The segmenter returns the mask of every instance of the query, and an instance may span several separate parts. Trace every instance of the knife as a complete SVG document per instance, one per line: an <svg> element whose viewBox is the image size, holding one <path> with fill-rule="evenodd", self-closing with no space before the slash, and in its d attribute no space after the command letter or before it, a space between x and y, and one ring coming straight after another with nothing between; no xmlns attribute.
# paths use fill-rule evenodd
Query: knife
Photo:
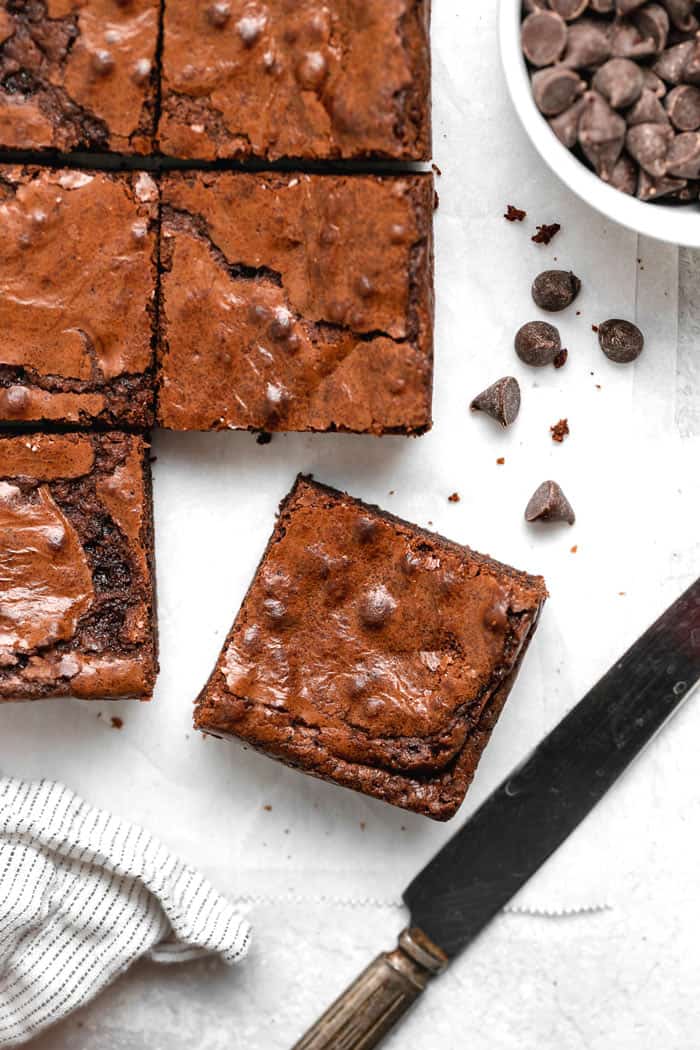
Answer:
<svg viewBox="0 0 700 1050"><path fill-rule="evenodd" d="M521 765L497 789L404 891L403 899L411 914L411 925L400 934L397 948L376 958L292 1050L370 1050L381 1042L439 973L467 946L575 829L691 693L700 678L700 582L699 578L605 675Z"/></svg>

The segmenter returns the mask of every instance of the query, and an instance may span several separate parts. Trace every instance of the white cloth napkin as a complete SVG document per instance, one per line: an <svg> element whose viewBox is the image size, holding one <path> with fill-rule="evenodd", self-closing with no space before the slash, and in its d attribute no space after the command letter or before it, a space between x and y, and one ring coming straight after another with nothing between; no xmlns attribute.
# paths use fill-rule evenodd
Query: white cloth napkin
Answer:
<svg viewBox="0 0 700 1050"><path fill-rule="evenodd" d="M181 962L215 952L232 965L246 954L250 938L250 926L210 884L141 829L84 803L61 784L43 781L32 783L0 777L0 1047L20 1044L87 1001L141 955L159 962Z"/></svg>

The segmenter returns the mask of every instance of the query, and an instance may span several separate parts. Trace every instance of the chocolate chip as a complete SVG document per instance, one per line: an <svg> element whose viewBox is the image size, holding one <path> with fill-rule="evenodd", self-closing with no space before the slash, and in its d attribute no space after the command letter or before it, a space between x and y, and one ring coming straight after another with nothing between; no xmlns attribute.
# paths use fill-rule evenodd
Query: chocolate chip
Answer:
<svg viewBox="0 0 700 1050"><path fill-rule="evenodd" d="M549 270L541 273L535 278L532 287L532 298L541 309L552 312L558 312L570 306L576 299L581 289L581 280L571 272L560 270Z"/></svg>
<svg viewBox="0 0 700 1050"><path fill-rule="evenodd" d="M668 176L654 178L642 169L639 176L637 195L641 201L652 201L682 191L687 187L686 181Z"/></svg>
<svg viewBox="0 0 700 1050"><path fill-rule="evenodd" d="M66 530L60 525L46 529L45 534L48 547L53 551L58 552L64 547L66 540Z"/></svg>
<svg viewBox="0 0 700 1050"><path fill-rule="evenodd" d="M549 8L567 21L570 21L581 16L588 7L589 0L549 0Z"/></svg>
<svg viewBox="0 0 700 1050"><path fill-rule="evenodd" d="M301 59L296 68L296 77L302 89L314 91L321 87L328 72L328 65L325 56L319 51L308 51Z"/></svg>
<svg viewBox="0 0 700 1050"><path fill-rule="evenodd" d="M264 16L249 14L240 18L236 26L239 36L245 48L249 48L253 47L261 35L265 27L266 20Z"/></svg>
<svg viewBox="0 0 700 1050"><path fill-rule="evenodd" d="M680 84L683 79L684 70L693 50L693 45L691 41L684 41L663 51L659 54L651 68L654 73L665 82L675 85Z"/></svg>
<svg viewBox="0 0 700 1050"><path fill-rule="evenodd" d="M256 437L256 443L259 445L266 445L271 443L273 436L271 433L264 431L260 431Z"/></svg>
<svg viewBox="0 0 700 1050"><path fill-rule="evenodd" d="M559 66L540 70L533 75L532 80L533 96L540 111L547 116L555 116L570 108L580 96L585 92L586 86L576 72Z"/></svg>
<svg viewBox="0 0 700 1050"><path fill-rule="evenodd" d="M597 70L592 82L593 88L606 98L614 108L625 108L633 104L639 97L643 89L644 79L640 66L628 59L614 58L607 62Z"/></svg>
<svg viewBox="0 0 700 1050"><path fill-rule="evenodd" d="M504 377L479 394L471 403L471 411L482 411L497 421L505 428L514 422L519 413L521 402L521 394L518 382L514 377Z"/></svg>
<svg viewBox="0 0 700 1050"><path fill-rule="evenodd" d="M115 60L111 53L107 50L103 49L99 49L93 53L91 61L94 72L100 76L105 76L112 72L115 66Z"/></svg>
<svg viewBox="0 0 700 1050"><path fill-rule="evenodd" d="M668 124L669 118L667 113L658 96L645 87L635 105L626 114L627 123L629 127L641 124Z"/></svg>
<svg viewBox="0 0 700 1050"><path fill-rule="evenodd" d="M654 123L636 125L628 129L626 140L626 147L628 152L639 164L646 171L654 177L664 176L667 170L667 155L674 138L674 133L670 125Z"/></svg>
<svg viewBox="0 0 700 1050"><path fill-rule="evenodd" d="M29 405L30 397L29 391L24 387L15 385L7 388L4 392L4 400L7 413L11 416L18 416L23 414Z"/></svg>
<svg viewBox="0 0 700 1050"><path fill-rule="evenodd" d="M383 585L378 585L370 590L361 601L359 607L359 615L365 626L372 628L381 628L387 623L397 608L397 602Z"/></svg>
<svg viewBox="0 0 700 1050"><path fill-rule="evenodd" d="M483 615L483 623L485 628L495 633L501 633L505 632L509 625L508 613L509 607L507 600L503 599L497 599L486 609Z"/></svg>
<svg viewBox="0 0 700 1050"><path fill-rule="evenodd" d="M550 126L559 140L569 149L573 149L578 142L579 122L585 103L583 98L579 98L573 105L549 121Z"/></svg>
<svg viewBox="0 0 700 1050"><path fill-rule="evenodd" d="M679 85L670 91L665 101L669 119L678 130L684 132L694 131L700 128L700 89L692 85Z"/></svg>
<svg viewBox="0 0 700 1050"><path fill-rule="evenodd" d="M518 356L525 364L537 367L542 367L553 363L561 349L561 338L558 330L549 323L540 321L531 321L522 326L515 337L515 349Z"/></svg>
<svg viewBox="0 0 700 1050"><path fill-rule="evenodd" d="M621 319L612 319L600 324L598 331L599 344L606 356L612 361L618 363L630 363L639 357L644 347L644 336L638 327L632 323Z"/></svg>
<svg viewBox="0 0 700 1050"><path fill-rule="evenodd" d="M611 55L610 40L605 28L594 22L582 19L581 21L569 26L566 51L563 60L563 64L570 68L581 69L595 68L607 60Z"/></svg>
<svg viewBox="0 0 700 1050"><path fill-rule="evenodd" d="M607 182L615 188L633 196L637 191L639 174L639 169L637 165L628 154L623 153L610 173Z"/></svg>
<svg viewBox="0 0 700 1050"><path fill-rule="evenodd" d="M575 521L575 514L570 504L559 485L553 481L545 481L537 489L529 501L525 513L525 517L528 522L566 522L572 526Z"/></svg>
<svg viewBox="0 0 700 1050"><path fill-rule="evenodd" d="M660 52L666 47L670 26L668 12L658 3L644 3L633 16L633 21L643 38L652 40L655 52Z"/></svg>
<svg viewBox="0 0 700 1050"><path fill-rule="evenodd" d="M225 0L217 0L217 2L211 3L206 10L206 15L207 19L212 26L216 28L223 28L228 22L231 16L231 5Z"/></svg>
<svg viewBox="0 0 700 1050"><path fill-rule="evenodd" d="M563 348L559 352L554 359L553 364L555 369L559 369L565 366L568 359L568 349Z"/></svg>
<svg viewBox="0 0 700 1050"><path fill-rule="evenodd" d="M624 120L598 92L590 91L584 96L585 104L579 123L579 143L586 157L600 176L605 179L609 177L622 152L625 143L626 125Z"/></svg>
<svg viewBox="0 0 700 1050"><path fill-rule="evenodd" d="M268 618L273 625L279 627L289 626L294 622L285 603L277 599L270 598L263 601L263 608Z"/></svg>
<svg viewBox="0 0 700 1050"><path fill-rule="evenodd" d="M685 132L676 136L669 148L666 158L666 173L684 179L695 179L700 177L700 134L696 132Z"/></svg>
<svg viewBox="0 0 700 1050"><path fill-rule="evenodd" d="M152 65L149 59L145 58L141 58L136 61L132 68L132 81L138 85L144 84L150 77L152 69Z"/></svg>
<svg viewBox="0 0 700 1050"><path fill-rule="evenodd" d="M550 65L557 61L563 55L567 42L567 26L565 20L553 11L536 11L526 17L522 25L521 34L521 40L523 52L530 63L538 67Z"/></svg>
<svg viewBox="0 0 700 1050"><path fill-rule="evenodd" d="M379 526L375 520L366 516L361 516L355 523L354 529L358 541L362 544L367 544L373 542L377 537L379 530Z"/></svg>

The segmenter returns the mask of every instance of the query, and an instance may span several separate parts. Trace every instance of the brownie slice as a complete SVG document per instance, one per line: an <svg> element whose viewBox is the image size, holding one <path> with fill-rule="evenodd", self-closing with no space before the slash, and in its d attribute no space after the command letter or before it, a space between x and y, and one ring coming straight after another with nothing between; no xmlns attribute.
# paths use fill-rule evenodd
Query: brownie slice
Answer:
<svg viewBox="0 0 700 1050"><path fill-rule="evenodd" d="M0 166L0 424L51 421L64 424L147 428L153 421L153 372L157 268L157 186L148 174L106 174Z"/></svg>
<svg viewBox="0 0 700 1050"><path fill-rule="evenodd" d="M397 177L218 173L172 173L163 177L158 398L157 417L161 425L174 430L246 429L421 433L431 426L433 289L432 284L433 182L428 174Z"/></svg>
<svg viewBox="0 0 700 1050"><path fill-rule="evenodd" d="M112 151L143 154L153 151L154 142L157 81L156 57L159 26L159 0L0 0L0 149L74 151Z"/></svg>
<svg viewBox="0 0 700 1050"><path fill-rule="evenodd" d="M87 699L133 697L151 699L157 668L151 487L148 446L142 437L120 433L74 434L32 434L0 438L0 702L71 695Z"/></svg>
<svg viewBox="0 0 700 1050"><path fill-rule="evenodd" d="M337 0L323 5L314 0L211 0L165 0L162 75L162 104L158 133L160 150L173 156L204 159L258 157L269 161L284 157L308 159L381 157L409 161L428 160L431 150L429 0Z"/></svg>
<svg viewBox="0 0 700 1050"><path fill-rule="evenodd" d="M521 573L302 476L281 506L277 525L213 673L196 703L195 726L209 734L237 736L265 753L303 771L440 820L449 819L459 808L514 679L546 597L544 579Z"/></svg>

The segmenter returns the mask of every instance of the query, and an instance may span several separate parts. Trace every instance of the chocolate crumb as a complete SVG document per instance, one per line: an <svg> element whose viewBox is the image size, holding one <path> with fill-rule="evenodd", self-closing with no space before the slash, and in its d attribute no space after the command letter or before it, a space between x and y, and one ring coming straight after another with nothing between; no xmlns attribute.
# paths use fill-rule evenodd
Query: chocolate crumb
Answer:
<svg viewBox="0 0 700 1050"><path fill-rule="evenodd" d="M508 203L504 218L510 222L523 222L527 216L527 212Z"/></svg>
<svg viewBox="0 0 700 1050"><path fill-rule="evenodd" d="M552 224L547 224L537 225L537 232L533 235L531 239L534 243L548 245L561 229L561 225L557 222Z"/></svg>
<svg viewBox="0 0 700 1050"><path fill-rule="evenodd" d="M271 812L272 810L272 806L269 804L265 804L263 807L263 809L267 812Z"/></svg>
<svg viewBox="0 0 700 1050"><path fill-rule="evenodd" d="M594 333L598 333L599 329L599 326L595 324L592 324L591 328Z"/></svg>
<svg viewBox="0 0 700 1050"><path fill-rule="evenodd" d="M505 463L505 458L503 457L499 457L496 461L497 465L504 465Z"/></svg>
<svg viewBox="0 0 700 1050"><path fill-rule="evenodd" d="M123 726L123 719L117 716L112 716L110 722L111 720L111 727L115 729L120 730Z"/></svg>
<svg viewBox="0 0 700 1050"><path fill-rule="evenodd" d="M559 369L563 367L566 363L568 359L568 349L562 348L559 352L554 359L553 364L555 369Z"/></svg>
<svg viewBox="0 0 700 1050"><path fill-rule="evenodd" d="M570 434L570 431L567 419L562 419L549 429L552 435L552 440L557 443L563 443L564 439Z"/></svg>
<svg viewBox="0 0 700 1050"><path fill-rule="evenodd" d="M461 498L458 492L453 492L448 498L449 503L459 503Z"/></svg>
<svg viewBox="0 0 700 1050"><path fill-rule="evenodd" d="M515 377L504 377L483 391L472 401L470 406L472 411L482 411L497 421L505 428L512 424L519 414L521 402L521 394L519 385Z"/></svg>
<svg viewBox="0 0 700 1050"><path fill-rule="evenodd" d="M260 445L265 445L269 444L272 440L272 434L266 431L262 431L256 435L256 443Z"/></svg>

